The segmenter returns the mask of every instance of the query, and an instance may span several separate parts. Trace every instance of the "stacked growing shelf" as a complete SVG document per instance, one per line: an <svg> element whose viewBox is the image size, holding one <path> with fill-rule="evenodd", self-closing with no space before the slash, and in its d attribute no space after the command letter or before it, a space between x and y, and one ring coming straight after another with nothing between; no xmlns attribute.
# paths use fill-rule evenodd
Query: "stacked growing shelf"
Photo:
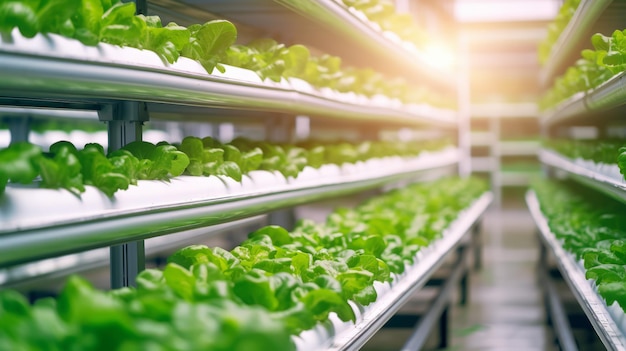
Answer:
<svg viewBox="0 0 626 351"><path fill-rule="evenodd" d="M306 116L313 126L346 125L352 128L396 130L401 128L433 130L457 140L459 117L455 110L422 104L404 103L392 96L369 98L361 95L317 88L298 79L284 79L279 82L260 79L254 72L231 66L208 73L198 62L182 57L173 64L166 64L153 52L103 43L91 47L55 34L40 34L28 39L15 29L0 36L0 105L12 108L3 113L9 127L12 141L26 140L29 136L20 120L34 113L55 119L59 114L73 115L77 110L89 112L76 117L98 119L107 123L109 148L113 150L142 138L142 123L149 121L254 123L264 126L267 135L289 142L295 117ZM63 189L57 190L10 184L0 197L0 286L9 286L51 275L63 275L105 263L109 246L112 288L134 285L136 274L143 269L146 254L172 248L231 227L249 225L260 215L314 201L457 174L463 151L456 143L450 147L409 158L389 157L342 165L325 165L317 169L308 166L296 177L286 177L278 172L251 171L239 182L220 176L197 177L181 176L172 178L170 182L140 181L138 186L108 197L91 186L79 197ZM412 292L421 288L445 259L471 241L470 233L491 201L491 193L486 193L465 210L432 246L422 252L407 273L377 287L380 299L366 307L358 307L357 325L334 322L302 335L299 349L357 350L398 310ZM416 48L377 28L352 9L334 1L274 2L269 0L252 2L263 8L280 8L280 18L290 23L306 17L315 27L343 38L339 46L355 53L363 49L385 58L386 62L373 68L390 73L407 70L427 86L454 94L454 81L430 64ZM219 12L220 17L235 19L253 28L259 17L239 17L235 11L245 2L209 1L192 5ZM466 258L462 256L458 269L450 279L454 284L467 274ZM437 317L436 312L430 323L422 327L411 345L420 344ZM434 306L439 314L449 303L450 287ZM159 1L155 1L159 15L179 15ZM307 43L306 29L293 39ZM333 52L333 48L321 45L319 49ZM276 27L272 32L286 32L285 28ZM40 260L46 260L47 267L42 268ZM263 19L265 25L278 23Z"/></svg>
<svg viewBox="0 0 626 351"><path fill-rule="evenodd" d="M626 91L624 87L624 73L620 73L593 89L576 94L556 106L542 112L539 117L542 129L542 137L548 142L539 150L539 159L550 176L557 178L568 178L622 202L626 202L626 184L617 164L618 149L614 150L614 161L606 163L583 158L572 147L570 155L561 154L549 145L551 141L580 139L595 140L623 138L624 123L623 112L626 105ZM626 348L626 340L621 322L625 313L617 306L609 306L594 288L593 280L585 279L585 270L571 253L563 249L561 240L557 239L549 229L534 192L528 192L527 203L539 229L543 252L554 258L557 267L606 349L619 350ZM624 30L623 17L626 11L623 1L588 1L582 0L574 15L557 40L541 73L541 82L546 89L579 58L578 50L589 47L591 34L598 32L610 36L613 30ZM554 289L546 288L548 306L561 346L567 349L578 349L558 295ZM552 286L547 260L542 256L542 272L540 276L546 287Z"/></svg>
<svg viewBox="0 0 626 351"><path fill-rule="evenodd" d="M472 169L476 172L486 174L490 180L496 196L496 201L499 202L503 188L508 187L524 187L528 185L531 179L537 172L534 166L540 141L535 138L538 132L537 109L535 103L491 103L489 104L474 104L471 109L472 131Z"/></svg>

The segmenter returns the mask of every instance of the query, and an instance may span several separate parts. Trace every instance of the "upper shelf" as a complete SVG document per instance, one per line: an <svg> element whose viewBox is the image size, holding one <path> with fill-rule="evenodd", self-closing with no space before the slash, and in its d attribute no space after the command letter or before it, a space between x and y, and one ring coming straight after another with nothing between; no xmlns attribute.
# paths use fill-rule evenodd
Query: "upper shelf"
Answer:
<svg viewBox="0 0 626 351"><path fill-rule="evenodd" d="M493 199L492 193L487 192L475 201L470 207L465 209L455 221L442 233L442 237L419 251L415 259L415 263L407 268L403 274L395 277L391 283L378 284L374 285L378 295L377 301L367 306L357 306L359 311L356 323L348 322L341 322L336 316L332 316L330 325L321 325L311 330L304 332L294 340L299 351L315 351L319 350L336 351L359 350L406 302L414 292L424 286L435 271L444 262L447 255L458 245L465 235L480 218Z"/></svg>
<svg viewBox="0 0 626 351"><path fill-rule="evenodd" d="M164 0L153 0L162 9L168 7L175 11L177 1L203 9L237 22L261 29L288 42L310 45L326 53L341 57L343 61L351 65L374 69L394 76L411 77L414 82L421 82L447 90L453 90L456 86L456 79L451 73L439 67L422 52L413 45L403 41L394 33L382 31L377 25L373 24L361 13L345 6L341 1L328 0L177 0L168 6Z"/></svg>
<svg viewBox="0 0 626 351"><path fill-rule="evenodd" d="M610 6L613 0L581 0L579 5L572 18L563 31L553 46L547 61L540 73L540 79L541 85L545 87L549 86L555 77L564 71L564 67L574 62L579 55L580 45L584 40L589 41L592 29L605 10Z"/></svg>
<svg viewBox="0 0 626 351"><path fill-rule="evenodd" d="M549 227L546 219L541 211L539 202L534 192L527 192L526 200L532 216L536 223L540 232L540 237L550 251L554 254L559 270L594 328L607 350L622 350L626 349L626 338L620 327L612 315L618 313L612 313L611 308L614 306L608 307L604 301L594 289L590 281L585 278L585 273L582 267L578 263L573 255L565 250L560 242L551 231ZM624 315L623 311L618 306L620 318L623 319Z"/></svg>
<svg viewBox="0 0 626 351"><path fill-rule="evenodd" d="M419 180L435 175L451 174L459 160L458 149L448 148L437 152L424 152L415 158L391 157L344 165L324 165L319 170L308 167L295 178L286 178L276 172L254 171L247 174L240 183L226 177L198 177L184 176L173 178L170 182L156 181L139 181L139 185L116 193L114 198L109 198L91 186L79 199L67 191L9 186L0 198L0 267L95 248L226 222L263 213L280 208L357 192L400 181Z"/></svg>
<svg viewBox="0 0 626 351"><path fill-rule="evenodd" d="M613 77L598 87L587 93L580 93L575 95L551 110L544 112L541 117L541 123L545 125L549 125L584 116L592 112L599 112L611 110L626 105L626 71Z"/></svg>
<svg viewBox="0 0 626 351"><path fill-rule="evenodd" d="M573 160L555 152L547 149L543 149L539 151L539 160L543 163L554 168L566 172L569 177L579 182L603 192L608 195L618 200L626 203L626 183L620 173L617 165L595 164L594 162L580 159Z"/></svg>
<svg viewBox="0 0 626 351"><path fill-rule="evenodd" d="M181 57L175 64L167 65L153 52L126 47L123 48L103 43L93 47L82 46L78 41L51 34L45 35L39 34L31 39L23 38L16 29L12 34L0 37L0 77L0 104L23 106L31 106L36 99L38 106L69 107L88 109L98 109L98 104L118 100L133 100L154 103L147 108L158 112L159 108L168 104L179 106L176 116L184 115L186 106L193 113L197 113L197 107L262 111L326 117L401 125L433 125L451 127L456 126L456 113L451 110L438 109L427 105L403 104L398 100L384 97L369 98L355 94L338 92L328 89L317 89L303 81L295 79L278 83L270 81L262 81L254 72L236 67L226 67L226 73L207 74L203 67L195 61Z"/></svg>

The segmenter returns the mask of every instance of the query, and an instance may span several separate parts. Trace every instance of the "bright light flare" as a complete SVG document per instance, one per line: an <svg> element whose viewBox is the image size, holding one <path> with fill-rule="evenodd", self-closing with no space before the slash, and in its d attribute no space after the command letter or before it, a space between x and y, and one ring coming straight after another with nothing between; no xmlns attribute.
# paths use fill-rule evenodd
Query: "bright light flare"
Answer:
<svg viewBox="0 0 626 351"><path fill-rule="evenodd" d="M424 48L424 56L426 61L433 66L442 69L446 70L450 70L454 67L456 63L455 56L453 52L448 46L438 43L428 43Z"/></svg>

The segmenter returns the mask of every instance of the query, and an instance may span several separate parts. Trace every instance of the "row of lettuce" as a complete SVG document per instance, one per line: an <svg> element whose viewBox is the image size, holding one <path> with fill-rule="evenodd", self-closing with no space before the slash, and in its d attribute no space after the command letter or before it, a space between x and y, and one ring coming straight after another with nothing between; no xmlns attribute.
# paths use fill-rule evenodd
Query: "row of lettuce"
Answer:
<svg viewBox="0 0 626 351"><path fill-rule="evenodd" d="M424 87L418 87L402 77L389 77L370 69L344 67L339 57L327 55L313 56L308 48L302 45L287 46L268 38L257 39L246 45L236 44L237 29L230 21L216 20L184 27L172 22L164 26L158 16L135 15L135 2L122 2L118 0L60 0L48 1L16 0L0 2L0 32L7 33L17 27L25 37L32 37L39 33L54 33L79 40L86 45L96 45L101 42L153 51L164 61L174 63L182 56L198 61L210 75L216 68L224 73L224 64L250 69L264 79L279 81L284 78L299 78L318 88L330 88L340 92L353 92L370 97L382 95L409 103L428 104L438 107L453 108L455 102ZM364 10L371 16L385 22L378 12L388 13L387 5L373 5ZM362 7L360 3L349 6Z"/></svg>
<svg viewBox="0 0 626 351"><path fill-rule="evenodd" d="M622 309L626 312L626 218L623 214L626 209L623 203L618 202L604 195L578 184L544 180L533 184L533 188L539 200L542 212L546 218L551 232L563 242L563 248L573 254L577 260L583 260L586 278L595 281L598 293L605 299L607 306L617 302Z"/></svg>
<svg viewBox="0 0 626 351"><path fill-rule="evenodd" d="M424 30L415 21L412 15L407 12L399 12L396 7L393 1L387 0L336 0L341 2L346 6L353 8L362 13L371 21L379 25L382 30L392 32L398 35L402 40L413 44L418 48L423 48L428 44L429 39Z"/></svg>
<svg viewBox="0 0 626 351"><path fill-rule="evenodd" d="M17 142L0 151L0 195L9 183L32 184L36 179L42 188L64 188L78 195L85 191L85 185L95 186L110 197L117 191L128 189L130 185L137 185L138 180L167 180L180 175L203 176L226 176L240 182L243 175L256 170L277 171L287 178L296 177L307 166L317 169L326 164L340 165L390 156L413 157L426 150L438 150L450 144L446 141L438 140L415 142L368 141L355 144L344 142L329 142L309 141L296 144L255 141L244 138L237 138L225 144L211 137L200 138L191 136L184 138L180 144L159 143L155 144L143 141L132 142L120 149L106 154L102 145L90 143L80 150L69 141L60 141L50 146L49 152L44 152L39 146L26 142Z"/></svg>
<svg viewBox="0 0 626 351"><path fill-rule="evenodd" d="M555 80L554 84L541 99L539 103L540 109L545 110L554 108L564 101L578 93L587 92L597 87L611 78L616 75L626 71L626 30L615 30L611 36L606 36L599 33L594 34L591 38L591 43L594 49L586 49L581 52L581 56L574 65L568 68L566 72Z"/></svg>
<svg viewBox="0 0 626 351"><path fill-rule="evenodd" d="M622 139L610 139L596 139L592 140L578 139L555 139L543 141L543 145L547 148L555 151L571 159L581 159L595 162L596 164L617 165L625 181L626 179L626 142Z"/></svg>
<svg viewBox="0 0 626 351"><path fill-rule="evenodd" d="M551 23L547 26L547 34L543 41L540 44L538 50L538 55L540 63L545 65L554 49L559 37L572 19L582 0L564 0L555 17Z"/></svg>
<svg viewBox="0 0 626 351"><path fill-rule="evenodd" d="M477 179L453 177L428 183L416 184L372 198L354 209L340 208L330 214L324 224L302 219L291 232L277 226L269 226L250 233L248 239L231 250L195 245L184 248L171 255L164 269L148 269L137 275L137 288L125 288L107 292L94 289L88 282L76 276L69 279L57 298L39 299L31 306L19 292L0 290L0 350L72 351L113 350L179 350L278 351L295 349L294 336L327 320L332 312L344 321L355 321L355 313L349 302L368 305L378 300L374 282L390 282L416 260L415 254L443 235L443 231L467 208L488 189L485 181Z"/></svg>

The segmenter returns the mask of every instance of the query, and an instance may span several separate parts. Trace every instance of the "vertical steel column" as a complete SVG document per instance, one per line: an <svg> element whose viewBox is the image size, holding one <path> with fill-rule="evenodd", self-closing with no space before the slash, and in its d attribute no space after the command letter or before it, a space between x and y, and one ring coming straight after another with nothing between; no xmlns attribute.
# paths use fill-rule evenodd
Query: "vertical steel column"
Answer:
<svg viewBox="0 0 626 351"><path fill-rule="evenodd" d="M476 222L471 230L472 243L474 252L474 266L473 264L474 271L479 271L482 267L482 240L481 236L482 218Z"/></svg>
<svg viewBox="0 0 626 351"><path fill-rule="evenodd" d="M11 138L10 143L11 144L18 142L28 141L29 137L30 129L30 117L13 116L15 117L9 117L6 119L7 125L8 123Z"/></svg>
<svg viewBox="0 0 626 351"><path fill-rule="evenodd" d="M500 111L496 116L490 118L489 124L492 136L495 140L491 146L491 153L490 155L494 163L492 171L492 190L494 193L494 204L497 208L501 208L502 199L503 179L504 177L501 169L502 165L501 159L502 155L500 144L501 138L501 118L503 118Z"/></svg>
<svg viewBox="0 0 626 351"><path fill-rule="evenodd" d="M134 2L136 5L136 14L140 14L147 15L147 1L145 0L121 0L124 2Z"/></svg>
<svg viewBox="0 0 626 351"><path fill-rule="evenodd" d="M137 102L124 101L104 106L99 112L100 120L106 121L108 126L108 152L116 150L131 142L141 140L143 122L149 120L145 103ZM112 289L128 286L134 286L136 277L138 273L145 269L145 258L144 241L142 240L113 246L110 249L110 280Z"/></svg>
<svg viewBox="0 0 626 351"><path fill-rule="evenodd" d="M295 132L295 118L291 118L288 116L278 116L278 117L267 120L265 124L267 140L275 142L288 142L293 141ZM269 224L282 226L288 230L292 230L295 225L295 215L293 207L278 210L268 213L267 219Z"/></svg>
<svg viewBox="0 0 626 351"><path fill-rule="evenodd" d="M458 62L459 70L457 85L458 107L458 143L461 154L459 164L459 175L464 177L470 175L472 171L471 168L471 97L470 99L471 91L469 69L468 38L462 32L459 38L459 58Z"/></svg>
<svg viewBox="0 0 626 351"><path fill-rule="evenodd" d="M449 306L446 306L443 310L440 317L439 322L439 329L440 333L439 338L439 348L444 349L448 347L448 342L449 336L448 338L449 315Z"/></svg>

